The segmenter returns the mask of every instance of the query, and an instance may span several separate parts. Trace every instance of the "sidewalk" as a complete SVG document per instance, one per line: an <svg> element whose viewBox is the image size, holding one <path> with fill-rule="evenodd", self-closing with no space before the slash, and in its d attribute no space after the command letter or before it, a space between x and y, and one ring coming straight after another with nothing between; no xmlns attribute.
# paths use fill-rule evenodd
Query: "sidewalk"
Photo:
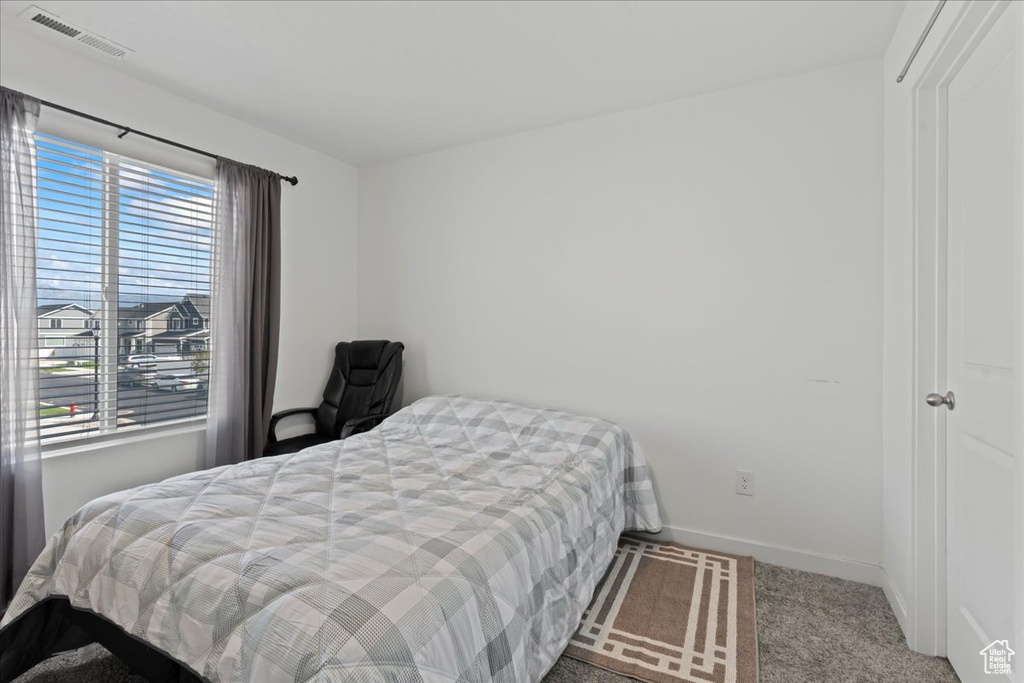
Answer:
<svg viewBox="0 0 1024 683"><path fill-rule="evenodd" d="M53 377L62 376L66 377L75 376L81 376L86 375L91 376L95 374L96 370L92 368L62 367L52 369L40 368L40 374Z"/></svg>

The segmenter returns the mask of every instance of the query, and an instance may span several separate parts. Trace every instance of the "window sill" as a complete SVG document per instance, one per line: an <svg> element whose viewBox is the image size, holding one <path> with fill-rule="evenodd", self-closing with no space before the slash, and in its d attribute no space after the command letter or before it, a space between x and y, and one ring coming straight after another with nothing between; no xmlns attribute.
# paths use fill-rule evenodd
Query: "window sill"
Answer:
<svg viewBox="0 0 1024 683"><path fill-rule="evenodd" d="M70 438L65 441L57 441L42 445L41 459L55 458L108 448L145 442L168 437L205 431L207 422L205 417L184 419L164 424L138 428L117 433L95 436Z"/></svg>

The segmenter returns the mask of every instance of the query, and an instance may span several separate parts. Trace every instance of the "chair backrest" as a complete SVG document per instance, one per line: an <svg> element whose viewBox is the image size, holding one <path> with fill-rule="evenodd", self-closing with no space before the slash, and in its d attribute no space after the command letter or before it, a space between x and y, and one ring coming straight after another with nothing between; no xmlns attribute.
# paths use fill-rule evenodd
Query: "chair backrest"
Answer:
<svg viewBox="0 0 1024 683"><path fill-rule="evenodd" d="M342 427L347 420L374 414L390 414L392 402L397 390L402 371L402 354L404 347L403 343L384 340L339 342L335 349L335 362L323 394L323 401L318 408L316 418L317 432L338 439Z"/></svg>

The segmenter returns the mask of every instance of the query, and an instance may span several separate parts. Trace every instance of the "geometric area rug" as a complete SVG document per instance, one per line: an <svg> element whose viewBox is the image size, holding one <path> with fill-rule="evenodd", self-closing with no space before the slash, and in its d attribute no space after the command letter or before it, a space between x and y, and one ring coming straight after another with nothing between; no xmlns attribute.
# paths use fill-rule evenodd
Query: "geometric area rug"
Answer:
<svg viewBox="0 0 1024 683"><path fill-rule="evenodd" d="M758 679L758 652L754 595L754 564L751 558L622 536L610 569L598 587L577 631L562 654L647 683L756 683Z"/></svg>

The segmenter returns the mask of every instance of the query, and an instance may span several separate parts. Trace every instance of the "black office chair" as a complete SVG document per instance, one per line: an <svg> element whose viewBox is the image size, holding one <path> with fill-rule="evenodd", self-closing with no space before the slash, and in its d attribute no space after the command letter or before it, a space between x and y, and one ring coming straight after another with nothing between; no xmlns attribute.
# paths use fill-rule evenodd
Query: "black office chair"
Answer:
<svg viewBox="0 0 1024 683"><path fill-rule="evenodd" d="M403 343L384 340L339 342L335 349L335 362L323 394L323 401L318 408L300 408L281 411L273 415L270 423L268 441L262 456L270 456L296 452L314 445L340 439L372 429L389 416L402 372ZM300 414L310 414L315 422L315 432L278 441L275 428L281 419Z"/></svg>

